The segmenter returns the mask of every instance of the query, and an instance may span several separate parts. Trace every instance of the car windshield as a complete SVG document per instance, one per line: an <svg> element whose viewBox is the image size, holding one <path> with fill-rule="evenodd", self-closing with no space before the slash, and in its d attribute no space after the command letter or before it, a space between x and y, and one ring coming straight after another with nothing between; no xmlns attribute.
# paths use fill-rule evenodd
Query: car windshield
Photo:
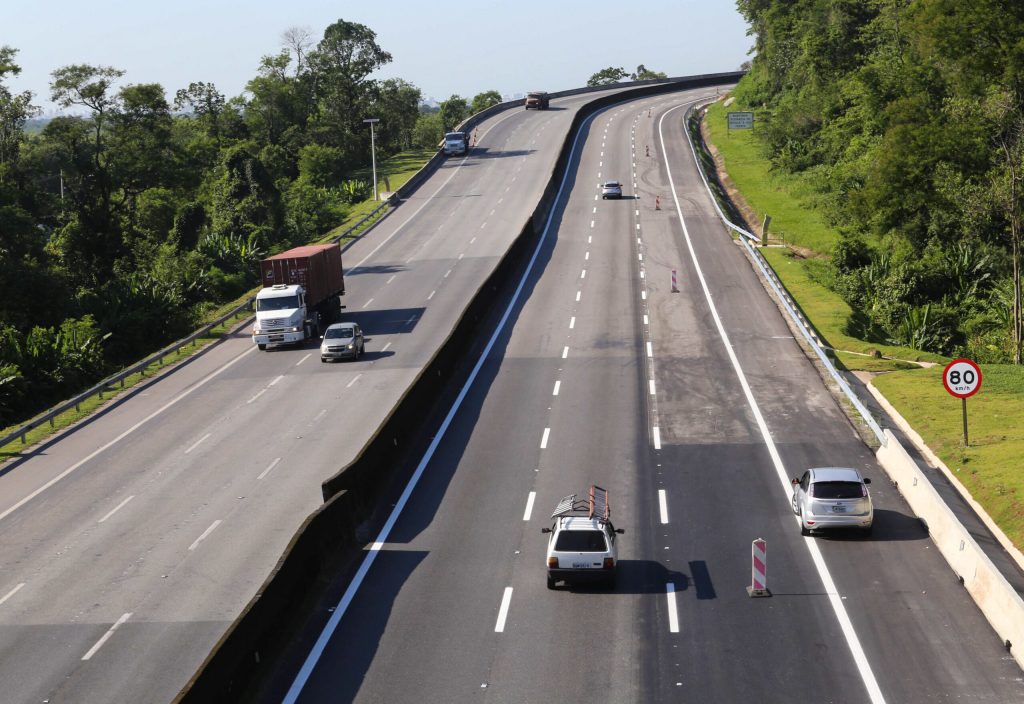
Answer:
<svg viewBox="0 0 1024 704"><path fill-rule="evenodd" d="M620 183L612 181L614 182L609 182L605 184L606 189L607 188L615 188L619 187Z"/></svg>
<svg viewBox="0 0 1024 704"><path fill-rule="evenodd" d="M288 296L283 296L267 298L257 298L257 311L272 311L294 309L299 307L297 294Z"/></svg>
<svg viewBox="0 0 1024 704"><path fill-rule="evenodd" d="M580 531L563 531L559 533L555 547L556 551L577 552L607 552L607 542L603 533L595 530L584 530Z"/></svg>
<svg viewBox="0 0 1024 704"><path fill-rule="evenodd" d="M840 481L824 481L822 482L816 482L812 485L811 494L813 497L823 499L849 499L860 498L864 495L862 489L862 484L858 482Z"/></svg>
<svg viewBox="0 0 1024 704"><path fill-rule="evenodd" d="M451 134L445 136L448 141L457 141L461 142L463 139L463 134Z"/></svg>
<svg viewBox="0 0 1024 704"><path fill-rule="evenodd" d="M354 332L352 328L334 328L326 330L325 339L347 338L351 338L354 336Z"/></svg>

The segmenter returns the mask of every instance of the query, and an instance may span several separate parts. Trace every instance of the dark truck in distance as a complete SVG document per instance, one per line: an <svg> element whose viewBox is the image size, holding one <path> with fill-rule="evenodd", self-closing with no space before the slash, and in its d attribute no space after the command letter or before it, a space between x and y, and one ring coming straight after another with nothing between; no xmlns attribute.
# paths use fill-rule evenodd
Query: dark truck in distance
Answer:
<svg viewBox="0 0 1024 704"><path fill-rule="evenodd" d="M340 309L340 297L345 291L340 247L337 243L297 247L261 261L261 278L264 288L256 295L256 318L252 333L253 342L262 350L271 345L299 344L309 339L318 339L321 331L337 319Z"/></svg>
<svg viewBox="0 0 1024 704"><path fill-rule="evenodd" d="M525 100L525 109L529 109L533 108L538 109L548 109L549 105L549 96L547 92L541 91L534 91L528 93Z"/></svg>

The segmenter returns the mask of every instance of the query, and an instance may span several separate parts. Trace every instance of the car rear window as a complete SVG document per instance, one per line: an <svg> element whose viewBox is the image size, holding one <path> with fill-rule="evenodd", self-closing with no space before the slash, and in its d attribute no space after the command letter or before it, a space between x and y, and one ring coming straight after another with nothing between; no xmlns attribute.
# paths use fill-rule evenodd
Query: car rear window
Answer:
<svg viewBox="0 0 1024 704"><path fill-rule="evenodd" d="M603 533L595 530L584 530L582 531L563 531L559 533L555 547L555 551L578 552L607 552L607 543Z"/></svg>
<svg viewBox="0 0 1024 704"><path fill-rule="evenodd" d="M815 482L812 486L811 495L816 498L827 499L846 499L861 498L863 495L862 484L858 482L838 481L825 481L821 482Z"/></svg>

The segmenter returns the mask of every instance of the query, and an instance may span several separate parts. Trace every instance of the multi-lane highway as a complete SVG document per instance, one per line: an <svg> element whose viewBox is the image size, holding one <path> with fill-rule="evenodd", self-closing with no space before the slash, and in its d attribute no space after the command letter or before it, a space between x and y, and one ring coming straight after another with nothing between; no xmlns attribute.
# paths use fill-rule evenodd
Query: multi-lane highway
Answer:
<svg viewBox="0 0 1024 704"><path fill-rule="evenodd" d="M0 700L7 702L158 702L171 700L269 573L302 520L321 503L320 482L353 459L454 325L466 302L493 269L536 205L576 110L594 94L555 100L550 111L508 110L489 119L476 130L477 146L467 158L451 158L405 203L344 255L348 290L346 318L359 321L369 337L366 354L358 363L321 365L316 347L258 352L243 331L169 375L138 388L86 422L0 468Z"/></svg>
<svg viewBox="0 0 1024 704"><path fill-rule="evenodd" d="M739 248L716 219L682 129L682 114L698 91L631 101L600 112L583 128L559 203L519 298L509 303L512 314L483 359L479 372L391 529L366 553L373 566L353 586L290 688L288 702L737 702L1024 702L1022 674L876 463L804 354ZM616 590L545 587L544 528L558 499L593 484L609 488L613 521L627 532L619 538L620 574ZM876 530L870 540L854 536L802 537L789 507L789 477L821 465L856 466L875 479ZM751 539L767 539L770 598L749 599ZM612 178L626 183L623 201L601 201L599 183ZM678 293L671 290L671 271L678 271ZM454 242L471 236L466 222Z"/></svg>

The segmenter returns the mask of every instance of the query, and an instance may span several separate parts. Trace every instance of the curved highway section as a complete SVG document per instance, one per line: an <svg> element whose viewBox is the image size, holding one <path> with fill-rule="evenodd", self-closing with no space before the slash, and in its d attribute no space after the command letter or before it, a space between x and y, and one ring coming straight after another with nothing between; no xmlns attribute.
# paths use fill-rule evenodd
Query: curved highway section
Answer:
<svg viewBox="0 0 1024 704"><path fill-rule="evenodd" d="M365 356L357 363L321 365L316 347L258 352L244 330L170 374L139 387L76 427L0 468L0 699L6 702L156 702L172 700L269 573L303 519L322 502L320 482L353 459L451 329L468 300L493 269L536 205L577 108L594 97L593 93L553 101L549 111L508 110L492 117L476 128L476 146L466 158L451 158L404 203L345 254L347 289L345 318L359 322L368 336Z"/></svg>
<svg viewBox="0 0 1024 704"><path fill-rule="evenodd" d="M799 346L747 260L717 219L681 126L684 108L707 90L635 100L604 110L585 125L556 212L509 317L482 361L479 372L390 531L377 537L372 566L351 589L285 696L287 702L739 702L1024 702L1022 675L886 477ZM614 524L627 532L619 538L620 572L617 589L545 588L544 528L559 498L594 484L608 488ZM789 507L789 478L812 466L857 466L872 478L877 521L872 539L843 535L804 538ZM749 598L752 539L767 540L769 598ZM601 200L599 184L613 178L626 183L622 201Z"/></svg>

